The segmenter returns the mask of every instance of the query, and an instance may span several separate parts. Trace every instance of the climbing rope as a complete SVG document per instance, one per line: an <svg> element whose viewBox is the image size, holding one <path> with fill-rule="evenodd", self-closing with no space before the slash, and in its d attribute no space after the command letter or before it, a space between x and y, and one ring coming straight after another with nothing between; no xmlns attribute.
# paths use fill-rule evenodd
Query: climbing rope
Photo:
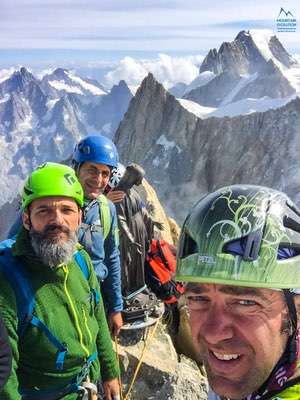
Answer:
<svg viewBox="0 0 300 400"><path fill-rule="evenodd" d="M123 396L122 383L120 367L120 356L119 345L117 336L114 337L115 347L116 357L119 373L118 379L120 388L120 399L123 400Z"/></svg>
<svg viewBox="0 0 300 400"><path fill-rule="evenodd" d="M139 371L142 364L143 360L146 350L147 347L153 338L159 323L160 319L161 318L158 318L155 324L151 333L152 334L148 334L146 339L144 343L144 345L139 361L137 365L131 382L127 392L124 398L124 400L128 400Z"/></svg>

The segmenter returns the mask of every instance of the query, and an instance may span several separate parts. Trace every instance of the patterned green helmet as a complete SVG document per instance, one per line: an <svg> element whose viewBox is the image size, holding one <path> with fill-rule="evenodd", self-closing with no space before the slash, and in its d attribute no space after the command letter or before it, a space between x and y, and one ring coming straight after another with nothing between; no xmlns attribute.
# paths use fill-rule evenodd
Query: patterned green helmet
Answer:
<svg viewBox="0 0 300 400"><path fill-rule="evenodd" d="M38 167L29 177L25 183L22 196L22 208L25 209L33 200L44 197L53 196L63 196L73 198L82 208L83 202L83 190L77 178L73 169L65 165L48 162Z"/></svg>
<svg viewBox="0 0 300 400"><path fill-rule="evenodd" d="M235 185L223 188L201 199L192 209L185 221L182 229L178 254L176 279L180 281L212 283L265 288L292 289L300 287L300 212L287 196L280 192L264 187L245 185Z"/></svg>

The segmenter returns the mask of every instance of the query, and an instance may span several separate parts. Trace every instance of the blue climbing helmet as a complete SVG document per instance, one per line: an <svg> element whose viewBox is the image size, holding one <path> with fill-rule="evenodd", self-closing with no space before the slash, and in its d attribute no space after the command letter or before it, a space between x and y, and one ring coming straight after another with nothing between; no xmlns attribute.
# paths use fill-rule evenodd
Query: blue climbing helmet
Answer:
<svg viewBox="0 0 300 400"><path fill-rule="evenodd" d="M108 138L102 135L91 135L82 139L75 147L74 152L72 158L72 162L75 167L79 165L84 162L93 162L106 165L113 168L117 167L119 159L118 152L114 143Z"/></svg>

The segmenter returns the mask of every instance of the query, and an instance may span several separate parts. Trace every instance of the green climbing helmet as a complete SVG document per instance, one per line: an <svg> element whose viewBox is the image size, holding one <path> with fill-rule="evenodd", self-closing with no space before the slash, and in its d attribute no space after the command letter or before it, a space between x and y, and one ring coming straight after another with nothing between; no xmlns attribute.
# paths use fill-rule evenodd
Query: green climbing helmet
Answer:
<svg viewBox="0 0 300 400"><path fill-rule="evenodd" d="M178 254L176 279L180 281L212 283L265 288L289 289L295 293L299 293L300 279L300 211L285 194L265 187L246 185L234 185L221 189L202 198L191 210L184 223L181 234Z"/></svg>
<svg viewBox="0 0 300 400"><path fill-rule="evenodd" d="M24 185L22 197L22 208L25 209L33 200L44 197L53 196L63 196L73 198L81 208L83 205L83 190L77 178L73 169L65 165L49 162L48 162L38 167L30 176L29 176Z"/></svg>

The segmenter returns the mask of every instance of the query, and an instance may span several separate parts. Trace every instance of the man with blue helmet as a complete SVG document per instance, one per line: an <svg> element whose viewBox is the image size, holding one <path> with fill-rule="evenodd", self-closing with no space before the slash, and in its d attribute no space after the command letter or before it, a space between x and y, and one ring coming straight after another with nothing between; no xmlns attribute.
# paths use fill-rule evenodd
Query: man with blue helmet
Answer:
<svg viewBox="0 0 300 400"><path fill-rule="evenodd" d="M115 205L102 194L110 178L112 168L117 166L119 159L117 150L113 142L109 139L101 135L92 135L84 138L76 145L72 159L73 167L84 190L84 194L85 200L83 210L83 222L79 230L78 238L80 243L86 248L92 260L98 278L101 282L104 300L106 304L108 313L108 320L111 331L114 336L118 335L123 323L121 312L123 308L121 289L120 268L120 264L118 244L118 225Z"/></svg>

